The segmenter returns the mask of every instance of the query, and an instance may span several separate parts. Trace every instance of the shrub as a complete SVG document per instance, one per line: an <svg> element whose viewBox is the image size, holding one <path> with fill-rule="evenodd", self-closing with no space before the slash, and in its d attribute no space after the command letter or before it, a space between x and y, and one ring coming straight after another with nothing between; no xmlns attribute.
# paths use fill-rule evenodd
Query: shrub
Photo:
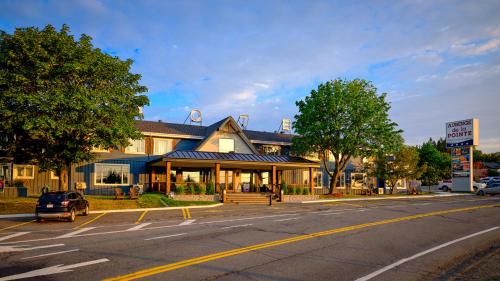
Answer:
<svg viewBox="0 0 500 281"><path fill-rule="evenodd" d="M200 193L197 193L202 195L206 194L206 189L207 189L205 184L204 183L200 183L198 186L198 192Z"/></svg>
<svg viewBox="0 0 500 281"><path fill-rule="evenodd" d="M303 188L302 193L304 195L309 195L310 193L310 192L309 188Z"/></svg>
<svg viewBox="0 0 500 281"><path fill-rule="evenodd" d="M284 194L288 194L289 191L288 190L287 184L284 182L282 182L281 186L281 190L283 190Z"/></svg>
<svg viewBox="0 0 500 281"><path fill-rule="evenodd" d="M297 187L293 186L292 189L291 195L292 193L292 195L296 195L299 194Z"/></svg>
<svg viewBox="0 0 500 281"><path fill-rule="evenodd" d="M176 188L176 194L177 194L181 195L184 194L185 190L185 187L182 185L177 185Z"/></svg>
<svg viewBox="0 0 500 281"><path fill-rule="evenodd" d="M215 187L213 183L214 182L209 182L206 187L206 193L207 195L211 195L215 194Z"/></svg>
<svg viewBox="0 0 500 281"><path fill-rule="evenodd" d="M196 193L195 190L195 185L191 183L188 185L189 193L193 195Z"/></svg>
<svg viewBox="0 0 500 281"><path fill-rule="evenodd" d="M16 180L13 182L13 186L16 187L20 188L18 187L24 187L25 185L24 181L20 180Z"/></svg>

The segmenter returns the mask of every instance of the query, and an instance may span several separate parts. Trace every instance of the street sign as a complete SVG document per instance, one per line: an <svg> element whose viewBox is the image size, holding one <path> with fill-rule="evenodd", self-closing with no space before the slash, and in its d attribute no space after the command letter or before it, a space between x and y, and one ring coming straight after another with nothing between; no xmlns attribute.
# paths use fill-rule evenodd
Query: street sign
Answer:
<svg viewBox="0 0 500 281"><path fill-rule="evenodd" d="M466 147L476 145L478 145L478 130L479 124L477 119L469 119L463 120L450 122L446 123L446 144L447 148L458 147Z"/></svg>

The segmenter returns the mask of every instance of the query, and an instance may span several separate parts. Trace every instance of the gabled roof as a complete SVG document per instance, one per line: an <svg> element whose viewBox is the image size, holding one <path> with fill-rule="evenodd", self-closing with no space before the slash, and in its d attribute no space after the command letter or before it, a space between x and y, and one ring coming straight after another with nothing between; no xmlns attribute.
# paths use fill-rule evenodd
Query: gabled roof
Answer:
<svg viewBox="0 0 500 281"><path fill-rule="evenodd" d="M135 121L135 127L141 132L142 132L177 135L190 136L195 136L199 138L204 138L209 136L231 118L234 121L233 117L227 117L219 121L208 126L193 125L172 123L153 121L147 121L139 120ZM253 143L284 143L289 144L294 136L295 135L260 131L248 130L242 130L246 138Z"/></svg>
<svg viewBox="0 0 500 281"><path fill-rule="evenodd" d="M247 145L255 155L259 153L252 143L250 141L246 136L237 123L231 116L229 116L207 127L205 139L201 142L200 143L196 149L197 150L203 146L213 135L227 124L231 124L236 131L236 132L240 137Z"/></svg>

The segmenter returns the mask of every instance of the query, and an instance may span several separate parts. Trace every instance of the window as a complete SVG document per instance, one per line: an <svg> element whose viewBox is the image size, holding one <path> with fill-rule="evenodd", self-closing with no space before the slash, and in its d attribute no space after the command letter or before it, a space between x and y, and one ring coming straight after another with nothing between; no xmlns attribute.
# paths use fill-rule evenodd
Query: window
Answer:
<svg viewBox="0 0 500 281"><path fill-rule="evenodd" d="M314 180L314 187L322 187L322 171L318 169L315 172L314 177L315 175Z"/></svg>
<svg viewBox="0 0 500 281"><path fill-rule="evenodd" d="M113 164L95 163L95 185L128 185L130 176L130 164Z"/></svg>
<svg viewBox="0 0 500 281"><path fill-rule="evenodd" d="M145 140L143 139L140 139L136 140L130 140L130 145L125 148L125 152L127 153L136 154L145 154Z"/></svg>
<svg viewBox="0 0 500 281"><path fill-rule="evenodd" d="M59 178L59 176L55 173L57 172L51 171L50 172L50 179L53 180L58 180Z"/></svg>
<svg viewBox="0 0 500 281"><path fill-rule="evenodd" d="M267 155L281 155L281 148L280 146L272 145L263 145L262 148L263 153Z"/></svg>
<svg viewBox="0 0 500 281"><path fill-rule="evenodd" d="M262 183L264 185L268 185L269 183L269 172L263 172L261 173Z"/></svg>
<svg viewBox="0 0 500 281"><path fill-rule="evenodd" d="M34 177L34 166L28 165L23 165L21 166L16 166L15 171L16 171L16 175L15 178L22 179L33 179Z"/></svg>
<svg viewBox="0 0 500 281"><path fill-rule="evenodd" d="M103 152L107 153L111 151L108 149L103 148L100 144L99 146L96 146L92 148L91 152L98 152L102 153Z"/></svg>
<svg viewBox="0 0 500 281"><path fill-rule="evenodd" d="M236 151L235 150L234 147L234 139L221 139L223 138L219 139L219 152L227 153Z"/></svg>
<svg viewBox="0 0 500 281"><path fill-rule="evenodd" d="M182 171L182 175L184 183L185 182L192 182L199 183L200 181L200 172L198 171Z"/></svg>
<svg viewBox="0 0 500 281"><path fill-rule="evenodd" d="M309 183L309 170L304 170L303 173L303 183L304 185L308 185Z"/></svg>
<svg viewBox="0 0 500 281"><path fill-rule="evenodd" d="M172 151L172 140L170 139L154 139L154 154L157 155L162 155L171 151Z"/></svg>

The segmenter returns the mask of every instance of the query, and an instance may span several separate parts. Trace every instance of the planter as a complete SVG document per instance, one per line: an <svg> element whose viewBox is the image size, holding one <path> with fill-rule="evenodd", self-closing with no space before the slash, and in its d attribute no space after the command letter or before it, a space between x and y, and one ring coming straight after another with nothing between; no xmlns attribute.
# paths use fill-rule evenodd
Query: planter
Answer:
<svg viewBox="0 0 500 281"><path fill-rule="evenodd" d="M218 194L212 195L190 195L184 194L182 195L174 195L172 199L179 201L220 201L219 195Z"/></svg>
<svg viewBox="0 0 500 281"><path fill-rule="evenodd" d="M317 200L321 197L318 195L283 195L282 200L283 198L283 202L297 202L306 201Z"/></svg>

